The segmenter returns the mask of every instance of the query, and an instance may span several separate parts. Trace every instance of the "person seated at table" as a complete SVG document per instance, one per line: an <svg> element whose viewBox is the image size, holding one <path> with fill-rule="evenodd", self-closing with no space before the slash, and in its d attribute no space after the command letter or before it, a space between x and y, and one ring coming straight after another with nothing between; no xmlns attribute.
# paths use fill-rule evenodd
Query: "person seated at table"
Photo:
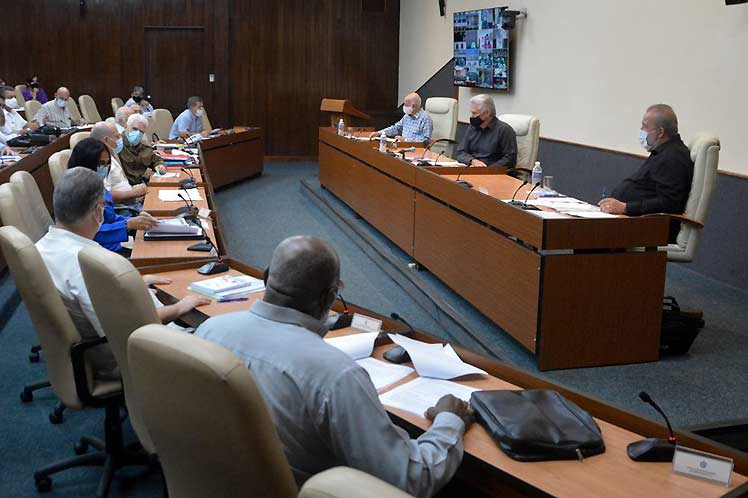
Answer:
<svg viewBox="0 0 748 498"><path fill-rule="evenodd" d="M113 124L106 122L99 122L94 125L91 131L90 137L99 141L108 147L110 154L111 160L109 172L104 181L105 186L111 194L114 201L118 204L126 204L132 207L138 211L142 210L142 201L147 191L147 186L143 183L135 185L130 184L124 172L118 155L124 149L124 140L122 136L118 134L116 128Z"/></svg>
<svg viewBox="0 0 748 498"><path fill-rule="evenodd" d="M119 156L124 173L131 185L137 185L149 179L154 173L165 174L166 170L161 157L149 146L142 142L148 123L147 118L140 114L132 114L127 121L127 127L122 134L124 146Z"/></svg>
<svg viewBox="0 0 748 498"><path fill-rule="evenodd" d="M210 130L203 131L203 124L202 120L203 112L203 101L201 97L197 96L192 96L187 101L187 109L180 114L175 120L169 134L169 140L185 139L195 134L200 134L204 137L208 136Z"/></svg>
<svg viewBox="0 0 748 498"><path fill-rule="evenodd" d="M55 93L55 99L42 105L34 118L40 126L52 126L60 128L69 128L75 125L85 124L82 119L76 120L72 118L70 113L66 106L67 103L70 98L70 91L65 87L60 87Z"/></svg>
<svg viewBox="0 0 748 498"><path fill-rule="evenodd" d="M48 103L48 99L45 91L39 84L37 76L32 76L34 77L29 78L26 85L23 89L22 94L25 100L29 101L32 100L36 100L42 104Z"/></svg>
<svg viewBox="0 0 748 498"><path fill-rule="evenodd" d="M468 404L450 395L444 397L424 415L434 422L425 433L415 440L390 420L366 371L347 355L324 341L324 322L342 284L339 279L339 259L333 247L318 238L299 236L286 239L276 248L265 276L266 294L246 311L215 316L204 322L195 334L235 352L251 371L271 413L287 459L299 485L315 474L332 467L343 465L353 467L378 477L416 496L430 497L449 481L461 462L463 451L463 434L473 418Z"/></svg>
<svg viewBox="0 0 748 498"><path fill-rule="evenodd" d="M127 119L137 112L130 106L121 106L115 113L115 126L119 134L123 133L127 125Z"/></svg>
<svg viewBox="0 0 748 498"><path fill-rule="evenodd" d="M139 230L150 230L158 221L145 211L135 216L123 216L115 212L114 202L110 193L105 188L104 197L104 221L93 239L105 248L129 257L129 249L123 248L121 244L128 241L130 233ZM78 143L73 150L68 163L69 167L83 167L98 173L104 180L109 173L111 158L108 147L96 139L86 138Z"/></svg>
<svg viewBox="0 0 748 498"><path fill-rule="evenodd" d="M22 110L23 108L17 102L17 98L15 89L11 86L7 85L0 85L0 96L3 96L5 100L5 107L14 110Z"/></svg>
<svg viewBox="0 0 748 498"><path fill-rule="evenodd" d="M153 106L147 99L144 88L141 86L135 86L132 91L131 96L125 104L125 106L135 106L139 107L139 112L148 118L152 117L154 110Z"/></svg>
<svg viewBox="0 0 748 498"><path fill-rule="evenodd" d="M511 168L515 167L517 158L517 150L516 133L512 127L497 118L495 104L492 98L485 94L479 94L470 99L470 124L458 146L457 153L457 160L461 163L474 167L500 167Z"/></svg>
<svg viewBox="0 0 748 498"><path fill-rule="evenodd" d="M370 138L376 136L383 134L389 137L393 137L399 141L412 142L426 142L430 141L433 128L433 122L430 114L421 108L421 97L416 93L411 93L405 97L402 106L404 116L396 123L388 127L370 134Z"/></svg>
<svg viewBox="0 0 748 498"><path fill-rule="evenodd" d="M48 233L35 244L71 317L83 339L94 339L105 335L91 303L79 265L78 254L84 248L98 245L93 239L98 232L104 218L105 191L101 177L97 173L85 168L77 167L66 171L53 192L53 206L56 224L50 227ZM119 375L115 360L107 343L93 349L87 357L92 363L94 375L99 378L116 379ZM209 299L191 295L170 306L157 306L157 313L162 323L169 323L199 306L210 303ZM169 279L145 275L143 279L147 285L172 283Z"/></svg>
<svg viewBox="0 0 748 498"><path fill-rule="evenodd" d="M683 142L678 132L678 121L675 112L669 105L659 104L648 107L642 120L639 136L640 145L651 154L634 174L625 179L611 192L611 196L600 201L599 205L602 211L611 214L624 214L630 216L636 216L653 213L662 213L683 214L690 193L694 166L688 148ZM670 240L674 241L681 224L676 220L672 220L670 228Z"/></svg>
<svg viewBox="0 0 748 498"><path fill-rule="evenodd" d="M2 119L4 119L3 124L0 124L0 128L5 127L7 129L3 133L9 134L24 135L37 129L38 125L33 122L27 122L18 112L7 105L7 102L10 95L15 95L14 90L7 86L3 87L0 87L0 108L2 108Z"/></svg>

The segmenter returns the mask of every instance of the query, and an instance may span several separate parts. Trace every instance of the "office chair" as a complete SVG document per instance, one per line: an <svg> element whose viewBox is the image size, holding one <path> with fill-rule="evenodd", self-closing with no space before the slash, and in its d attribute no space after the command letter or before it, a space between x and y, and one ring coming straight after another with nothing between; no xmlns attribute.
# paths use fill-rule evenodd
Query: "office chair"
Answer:
<svg viewBox="0 0 748 498"><path fill-rule="evenodd" d="M67 170L70 157L72 153L72 149L67 149L55 153L50 156L48 160L48 165L53 185L56 186L59 181Z"/></svg>
<svg viewBox="0 0 748 498"><path fill-rule="evenodd" d="M77 144L81 141L85 139L90 137L90 132L86 131L78 132L71 135L69 145L70 150L74 149Z"/></svg>
<svg viewBox="0 0 748 498"><path fill-rule="evenodd" d="M116 115L117 110L125 105L122 99L118 97L116 97L111 99L112 115Z"/></svg>
<svg viewBox="0 0 748 498"><path fill-rule="evenodd" d="M102 119L95 102L93 98L89 95L79 95L78 101L83 117L88 123L96 123L102 121Z"/></svg>
<svg viewBox="0 0 748 498"><path fill-rule="evenodd" d="M82 119L82 116L78 106L72 97L66 101L66 107L69 112L72 119L74 121Z"/></svg>
<svg viewBox="0 0 748 498"><path fill-rule="evenodd" d="M511 114L498 115L498 119L510 125L514 130L516 135L517 149L517 159L515 167L508 170L506 174L524 180L529 180L531 175L532 169L537 159L539 144L539 132L540 122L538 118L529 115Z"/></svg>
<svg viewBox="0 0 748 498"><path fill-rule="evenodd" d="M203 128L203 131L211 131L213 128L210 121L208 117L207 111L203 108L203 115L201 119L202 124Z"/></svg>
<svg viewBox="0 0 748 498"><path fill-rule="evenodd" d="M16 85L14 88L16 101L18 105L18 106L23 107L25 108L26 100L22 93L26 86L27 85Z"/></svg>
<svg viewBox="0 0 748 498"><path fill-rule="evenodd" d="M12 174L9 182L19 184L22 196L17 204L28 214L28 230L27 235L35 242L41 239L47 232L53 221L43 199L35 180L29 172L21 170Z"/></svg>
<svg viewBox="0 0 748 498"><path fill-rule="evenodd" d="M38 111L41 109L42 105L38 100L29 100L31 101L26 101L24 105L25 109L25 117L27 121L33 121Z"/></svg>
<svg viewBox="0 0 748 498"><path fill-rule="evenodd" d="M442 97L431 97L426 100L424 108L431 116L433 123L433 127L431 136L431 140L446 139L456 140L458 118L457 113L457 100L452 98ZM450 145L446 142L442 142L434 145L431 150L438 154L443 153L448 155L447 150Z"/></svg>
<svg viewBox="0 0 748 498"><path fill-rule="evenodd" d="M164 140L168 139L174 121L173 117L169 111L165 109L155 109L152 116L153 126L152 132L156 133L160 137Z"/></svg>

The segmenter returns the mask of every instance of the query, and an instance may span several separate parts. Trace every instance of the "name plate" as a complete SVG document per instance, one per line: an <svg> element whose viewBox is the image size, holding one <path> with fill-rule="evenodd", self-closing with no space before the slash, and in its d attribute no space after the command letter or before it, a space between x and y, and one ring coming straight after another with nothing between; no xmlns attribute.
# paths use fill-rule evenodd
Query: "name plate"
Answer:
<svg viewBox="0 0 748 498"><path fill-rule="evenodd" d="M673 472L679 474L714 482L728 486L731 480L734 463L732 459L727 458L709 453L680 446L676 446L676 448L673 459Z"/></svg>
<svg viewBox="0 0 748 498"><path fill-rule="evenodd" d="M363 315L358 313L354 313L351 324L351 328L352 327L361 331L366 332L373 332L377 333L381 331L382 321L374 318Z"/></svg>

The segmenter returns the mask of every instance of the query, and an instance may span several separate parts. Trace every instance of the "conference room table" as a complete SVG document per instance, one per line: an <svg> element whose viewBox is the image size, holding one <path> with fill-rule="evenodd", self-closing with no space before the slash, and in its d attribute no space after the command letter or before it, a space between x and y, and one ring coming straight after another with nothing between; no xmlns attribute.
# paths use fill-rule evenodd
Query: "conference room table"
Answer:
<svg viewBox="0 0 748 498"><path fill-rule="evenodd" d="M601 429L606 448L603 454L576 461L518 462L505 455L480 424L474 423L466 433L464 459L455 477L442 496L531 497L545 496L568 497L620 497L641 496L662 498L719 497L740 496L748 491L748 456L689 432L676 431L679 444L735 459L735 472L729 487L674 474L670 463L642 463L629 460L625 446L646 436L663 437L667 436L666 427L582 394L547 381L504 363L455 346L455 350L463 360L488 372L488 376L468 376L454 382L484 390L549 389L557 391L593 415ZM157 286L158 297L168 305L190 294L188 288L191 283L214 277L198 275L195 269L205 261L197 261L163 265L154 265L138 268L143 273L171 278L172 284ZM254 301L263 297L263 291L245 296L249 299L243 302L217 302L198 308L183 319L196 327L209 317L232 312L246 311ZM431 423L425 418L392 408L385 407L395 422L416 437L428 428ZM404 333L402 325L376 313L349 303L348 310L383 320L383 331ZM261 271L231 259L225 259L231 269L229 274L262 277ZM395 344L383 333L377 341L372 357L387 362L382 355ZM431 343L443 341L420 330L409 334L414 339ZM417 374L413 373L399 382L380 390L382 394L416 378ZM349 328L327 333L327 338L356 333L356 329ZM343 310L339 301L333 308L338 312Z"/></svg>
<svg viewBox="0 0 748 498"><path fill-rule="evenodd" d="M659 356L660 325L667 255L657 249L667 244L669 220L666 216L636 218L623 216L601 219L588 219L522 209L504 202L515 195L523 200L529 191L520 181L491 168L416 167L413 163L378 151L370 142L362 142L338 136L332 128L319 128L320 184L348 205L351 209L500 327L537 358L538 368L545 370L656 361ZM458 173L474 187L468 189L454 182ZM424 156L423 148L406 156L410 158Z"/></svg>
<svg viewBox="0 0 748 498"><path fill-rule="evenodd" d="M197 186L204 186L204 182L199 168L193 168L188 170L190 174L186 173L177 167L167 167L167 177L156 175L151 176L148 181L148 186L155 187L179 187L181 181L193 178ZM176 174L176 177L171 176L171 174Z"/></svg>
<svg viewBox="0 0 748 498"><path fill-rule="evenodd" d="M256 127L235 127L219 131L217 136L213 136L198 142L198 148L201 167L210 176L213 187L217 189L234 183L261 175L263 170L264 148L264 140L262 130Z"/></svg>
<svg viewBox="0 0 748 498"><path fill-rule="evenodd" d="M180 200L176 201L164 201L159 198L159 191L166 190L179 191L185 199L199 209L209 208L208 198L204 187L196 187L200 195L200 200L192 199L190 200L187 193L179 187L175 186L164 187L156 186L150 186L150 183L146 190L146 194L143 203L143 210L154 216L159 217L177 216L179 208L185 207L185 202Z"/></svg>

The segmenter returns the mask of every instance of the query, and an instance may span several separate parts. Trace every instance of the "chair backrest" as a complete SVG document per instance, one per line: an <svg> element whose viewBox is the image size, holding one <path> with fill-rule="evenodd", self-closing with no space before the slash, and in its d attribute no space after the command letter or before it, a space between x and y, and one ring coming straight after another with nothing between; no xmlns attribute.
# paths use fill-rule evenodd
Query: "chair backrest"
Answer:
<svg viewBox="0 0 748 498"><path fill-rule="evenodd" d="M72 149L65 149L51 155L48 160L48 164L53 186L57 187L57 184L67 170L70 157L72 153ZM72 143L72 136L71 141Z"/></svg>
<svg viewBox="0 0 748 498"><path fill-rule="evenodd" d="M69 98L66 102L66 107L68 110L73 121L76 121L82 119L82 115L81 114L78 106L73 98Z"/></svg>
<svg viewBox="0 0 748 498"><path fill-rule="evenodd" d="M203 114L201 119L202 121L203 131L209 131L213 129L210 121L208 117L207 111L203 108Z"/></svg>
<svg viewBox="0 0 748 498"><path fill-rule="evenodd" d="M25 117L27 121L34 121L35 116L42 106L42 104L37 100L29 100L31 101L26 101L24 105L25 109Z"/></svg>
<svg viewBox="0 0 748 498"><path fill-rule="evenodd" d="M452 140L456 140L458 118L457 111L457 100L453 98L443 97L431 97L426 100L425 109L430 115L433 122L433 128L431 136L432 140L447 138ZM448 143L440 143L433 146L432 150L439 153L446 151Z"/></svg>
<svg viewBox="0 0 748 498"><path fill-rule="evenodd" d="M18 230L31 239L35 235L30 218L30 214L27 211L25 202L23 200L23 193L19 184L7 182L9 183L0 184L0 221L2 225L17 227Z"/></svg>
<svg viewBox="0 0 748 498"><path fill-rule="evenodd" d="M157 134L161 140L167 140L174 122L172 114L166 109L155 109L152 116L153 126L153 132Z"/></svg>
<svg viewBox="0 0 748 498"><path fill-rule="evenodd" d="M102 119L95 102L93 98L89 95L80 95L78 99L80 109L84 119L89 123L96 123L102 121Z"/></svg>
<svg viewBox="0 0 748 498"><path fill-rule="evenodd" d="M269 413L262 396L247 367L231 352L206 340L159 325L147 325L134 332L128 340L128 360L131 366L134 386L142 403L143 415L155 442L170 496L185 498L252 496L275 498L291 498L296 496L296 486ZM241 489L251 489L251 493L240 493Z"/></svg>
<svg viewBox="0 0 748 498"><path fill-rule="evenodd" d="M31 240L35 242L42 238L47 232L53 221L47 208L33 176L27 171L20 170L12 174L10 178L10 182L18 184L23 195L19 203L27 210L29 223L29 228L30 232L27 234Z"/></svg>
<svg viewBox="0 0 748 498"><path fill-rule="evenodd" d="M718 169L720 146L720 141L717 136L706 133L699 133L688 144L692 161L694 162L694 168L692 184L685 210L684 215L703 224L706 218L712 196L716 185ZM702 230L683 222L676 240L683 252L670 254L669 259L673 261L692 261L694 257L702 235Z"/></svg>
<svg viewBox="0 0 748 498"><path fill-rule="evenodd" d="M84 132L77 132L72 135L71 134L69 146L70 150L74 149L77 144L81 141L85 139L90 137L90 132L86 131L82 131Z"/></svg>
<svg viewBox="0 0 748 498"><path fill-rule="evenodd" d="M516 135L517 149L517 158L516 167L532 169L537 159L539 144L539 133L540 123L539 119L531 115L509 114L498 115L498 119L510 125L514 130Z"/></svg>
<svg viewBox="0 0 748 498"><path fill-rule="evenodd" d="M116 97L111 99L112 114L115 115L118 109L124 106L124 103L122 99L118 97Z"/></svg>
<svg viewBox="0 0 748 498"><path fill-rule="evenodd" d="M40 343L44 351L48 378L57 397L69 408L81 408L82 405L76 391L70 356L71 347L82 340L62 300L36 247L30 239L13 226L2 226L0 230L0 246L16 285L28 312Z"/></svg>
<svg viewBox="0 0 748 498"><path fill-rule="evenodd" d="M349 497L364 498L412 498L412 496L397 488L373 476L358 470L346 467L336 467L314 475L306 481L299 493L298 498L345 498Z"/></svg>
<svg viewBox="0 0 748 498"><path fill-rule="evenodd" d="M160 323L151 295L140 274L127 259L115 253L100 247L90 247L82 250L78 256L82 274L95 312L103 329L120 370L127 404L132 425L144 449L150 453L156 452L149 434L143 422L139 403L131 388L131 369L128 364L126 351L128 338L133 331L146 324Z"/></svg>
<svg viewBox="0 0 748 498"><path fill-rule="evenodd" d="M25 85L16 85L14 89L15 91L16 103L17 101L18 106L23 107L25 106L26 100L22 92L25 88Z"/></svg>

